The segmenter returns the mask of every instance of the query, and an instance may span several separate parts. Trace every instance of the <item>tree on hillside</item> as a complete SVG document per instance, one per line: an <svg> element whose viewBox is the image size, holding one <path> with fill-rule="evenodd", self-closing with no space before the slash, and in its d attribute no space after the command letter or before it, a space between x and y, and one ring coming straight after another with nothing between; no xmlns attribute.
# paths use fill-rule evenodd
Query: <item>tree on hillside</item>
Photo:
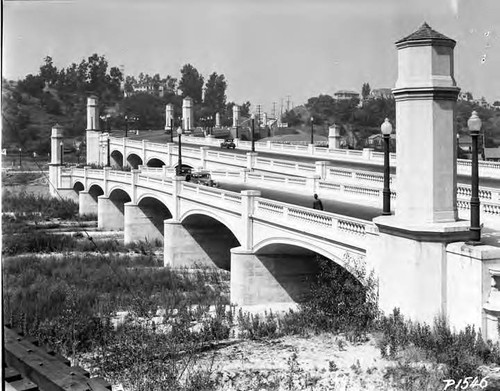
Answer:
<svg viewBox="0 0 500 391"><path fill-rule="evenodd" d="M53 64L53 62L52 57L48 56L46 56L44 60L44 64L40 67L40 71L39 74L43 81L47 83L47 84L51 86L56 83L58 79L59 73L57 69Z"/></svg>
<svg viewBox="0 0 500 391"><path fill-rule="evenodd" d="M178 86L182 91L182 98L188 97L188 96L192 98L194 103L202 103L202 92L204 81L203 77L191 64L187 64L182 67L181 72L181 78L179 82Z"/></svg>
<svg viewBox="0 0 500 391"><path fill-rule="evenodd" d="M89 90L96 94L100 95L106 88L107 80L106 76L107 72L108 64L104 56L100 56L94 53L92 56L88 58L88 72L87 77Z"/></svg>
<svg viewBox="0 0 500 391"><path fill-rule="evenodd" d="M205 90L204 101L204 105L213 115L217 112L222 113L224 110L226 103L226 93L227 83L223 74L219 75L214 71L209 77L206 83Z"/></svg>
<svg viewBox="0 0 500 391"><path fill-rule="evenodd" d="M329 95L320 95L317 97L309 98L307 103L305 105L310 114L310 116L314 117L314 122L317 124L322 124L331 121L335 114L336 101Z"/></svg>
<svg viewBox="0 0 500 391"><path fill-rule="evenodd" d="M38 75L35 76L29 73L24 79L18 82L18 87L20 91L31 95L35 97L39 97L42 93L44 86L44 81L42 77Z"/></svg>
<svg viewBox="0 0 500 391"><path fill-rule="evenodd" d="M363 83L362 88L362 96L363 100L366 100L370 94L371 90L369 83Z"/></svg>

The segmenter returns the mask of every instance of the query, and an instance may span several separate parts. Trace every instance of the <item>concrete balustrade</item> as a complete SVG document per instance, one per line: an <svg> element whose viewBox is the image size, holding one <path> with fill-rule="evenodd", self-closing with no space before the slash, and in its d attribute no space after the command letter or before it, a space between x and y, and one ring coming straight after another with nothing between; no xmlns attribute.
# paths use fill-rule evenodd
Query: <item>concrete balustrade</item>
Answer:
<svg viewBox="0 0 500 391"><path fill-rule="evenodd" d="M274 143L270 142L258 142L254 144L257 152L262 151L279 152L283 154L302 156L316 156L320 159L325 157L348 161L367 162L377 165L383 165L383 152L377 152L370 148L366 148L360 151L356 150L341 149L320 147L315 147L311 150L306 146L302 145ZM479 161L479 173L480 177L500 178L500 162ZM221 140L198 137L184 136L183 138L186 143L210 146L220 145ZM471 160L457 159L457 173L460 175L470 175ZM251 142L239 141L235 140L236 148L251 150ZM391 164L396 165L396 154L392 153L390 155Z"/></svg>

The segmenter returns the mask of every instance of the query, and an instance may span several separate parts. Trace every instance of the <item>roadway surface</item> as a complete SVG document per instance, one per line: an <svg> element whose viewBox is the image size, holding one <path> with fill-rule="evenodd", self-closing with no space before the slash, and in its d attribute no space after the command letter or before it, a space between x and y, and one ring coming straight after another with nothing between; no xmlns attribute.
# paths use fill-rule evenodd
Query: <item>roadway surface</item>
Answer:
<svg viewBox="0 0 500 391"><path fill-rule="evenodd" d="M348 161L332 158L322 157L304 156L288 155L277 152L268 152L258 151L258 156L262 157L271 158L296 162L314 164L315 161L327 161L329 167L352 169L383 174L383 166L375 164L353 161ZM129 135L129 139L140 140L146 139L152 142L163 143L170 142L170 135L165 134L164 131L142 131L139 136L133 135ZM496 188L500 188L500 179L484 178L480 178L479 184L481 187ZM242 149L226 150L216 146L206 145L210 150L221 151L244 155L249 151ZM457 175L457 182L463 184L470 184L471 180L469 175ZM182 142L183 146L195 148L199 148L201 145ZM123 137L125 132L113 132L110 136L117 137ZM396 167L392 166L391 171L392 176L396 174ZM174 142L177 143L178 137L174 137Z"/></svg>
<svg viewBox="0 0 500 391"><path fill-rule="evenodd" d="M219 181L219 188L225 190L233 191L238 193L242 190L257 190L261 191L261 197L285 203L312 208L314 199L312 190L310 194L298 193L292 193L288 191L281 191L259 186L254 184L250 185L239 183L230 183ZM381 209L379 208L329 199L321 199L325 211L342 215L370 221L374 218L381 215Z"/></svg>

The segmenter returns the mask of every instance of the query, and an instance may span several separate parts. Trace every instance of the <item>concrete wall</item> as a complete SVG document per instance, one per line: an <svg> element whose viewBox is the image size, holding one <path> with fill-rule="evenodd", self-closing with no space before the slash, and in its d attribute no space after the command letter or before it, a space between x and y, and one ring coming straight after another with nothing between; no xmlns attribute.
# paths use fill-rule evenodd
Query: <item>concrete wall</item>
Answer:
<svg viewBox="0 0 500 391"><path fill-rule="evenodd" d="M124 205L124 243L126 244L138 241L150 241L159 240L163 241L163 229L160 229L154 221L159 219L156 211L149 208L144 208L131 202L129 202Z"/></svg>
<svg viewBox="0 0 500 391"><path fill-rule="evenodd" d="M492 300L491 293L496 289L492 285L492 276L489 269L500 269L500 248L485 245L475 246L468 245L463 242L456 242L448 245L446 249L447 255L447 298L446 302L447 314L451 327L457 330L463 329L467 325L474 325L476 330L481 329L484 338L498 340L498 313L500 309L499 303ZM494 312L493 316L488 321L488 312ZM484 307L493 311L485 311Z"/></svg>
<svg viewBox="0 0 500 391"><path fill-rule="evenodd" d="M394 236L389 234L381 233L379 237L379 243L374 249L375 253L367 254L368 259L377 258L379 263L379 306L384 313L391 313L394 308L400 308L403 315L415 320L432 324L434 317L442 313L446 287L443 278L443 270L446 261L445 245L441 243L422 242L415 240Z"/></svg>
<svg viewBox="0 0 500 391"><path fill-rule="evenodd" d="M98 215L98 203L97 198L87 191L79 191L79 214L80 216L93 214Z"/></svg>
<svg viewBox="0 0 500 391"><path fill-rule="evenodd" d="M177 267L185 266L192 267L196 265L203 266L215 266L215 264L207 253L203 248L192 236L180 222L173 220L165 220L164 225L164 266Z"/></svg>
<svg viewBox="0 0 500 391"><path fill-rule="evenodd" d="M269 254L255 254L240 247L231 250L231 276L230 291L231 303L239 305L256 305L284 303L288 304L303 301L309 291L310 284L307 280L317 273L317 265L313 259L289 255Z"/></svg>
<svg viewBox="0 0 500 391"><path fill-rule="evenodd" d="M97 205L98 227L99 229L108 230L124 230L124 204L113 200L105 196L99 196Z"/></svg>

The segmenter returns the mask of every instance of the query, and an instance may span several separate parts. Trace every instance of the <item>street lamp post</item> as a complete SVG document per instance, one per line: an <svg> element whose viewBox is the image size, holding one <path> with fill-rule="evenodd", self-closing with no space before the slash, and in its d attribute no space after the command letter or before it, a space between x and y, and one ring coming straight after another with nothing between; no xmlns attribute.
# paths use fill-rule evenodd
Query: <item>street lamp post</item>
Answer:
<svg viewBox="0 0 500 391"><path fill-rule="evenodd" d="M108 135L107 142L107 165L105 166L110 167L110 139Z"/></svg>
<svg viewBox="0 0 500 391"><path fill-rule="evenodd" d="M381 126L381 132L383 136L384 142L384 176L383 199L383 208L382 215L391 215L390 198L391 194L390 189L390 176L389 153L389 146L390 136L393 130L392 125L387 117L384 122Z"/></svg>
<svg viewBox="0 0 500 391"><path fill-rule="evenodd" d="M19 165L21 168L22 164L22 148L19 148Z"/></svg>
<svg viewBox="0 0 500 391"><path fill-rule="evenodd" d="M64 145L62 141L60 143L60 164L63 165L63 161L64 149Z"/></svg>
<svg viewBox="0 0 500 391"><path fill-rule="evenodd" d="M311 117L311 144L314 144L314 119L315 118Z"/></svg>
<svg viewBox="0 0 500 391"><path fill-rule="evenodd" d="M251 116L252 133L252 137L251 152L255 152L255 116L253 113Z"/></svg>
<svg viewBox="0 0 500 391"><path fill-rule="evenodd" d="M125 116L125 136L127 139L128 135L128 116Z"/></svg>
<svg viewBox="0 0 500 391"><path fill-rule="evenodd" d="M177 175L180 176L182 172L182 164L181 145L181 141L182 129L180 126L177 130L178 138L178 158Z"/></svg>
<svg viewBox="0 0 500 391"><path fill-rule="evenodd" d="M174 126L174 120L172 117L170 120L170 142L173 143L173 136L174 128L173 130Z"/></svg>
<svg viewBox="0 0 500 391"><path fill-rule="evenodd" d="M470 229L471 233L471 241L476 243L480 242L481 238L480 213L479 188L478 161L478 142L479 132L482 125L482 121L478 116L476 111L473 111L472 114L467 123L472 139L472 160L471 183L471 199L470 203L471 205L470 209L471 213L470 219L471 223Z"/></svg>

